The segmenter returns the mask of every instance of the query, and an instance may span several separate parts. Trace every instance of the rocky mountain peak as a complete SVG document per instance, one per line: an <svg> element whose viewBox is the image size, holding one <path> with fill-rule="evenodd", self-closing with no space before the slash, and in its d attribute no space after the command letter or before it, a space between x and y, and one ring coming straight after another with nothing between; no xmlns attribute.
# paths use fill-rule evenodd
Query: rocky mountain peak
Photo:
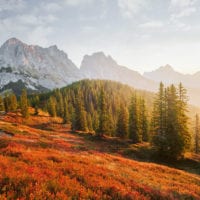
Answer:
<svg viewBox="0 0 200 200"><path fill-rule="evenodd" d="M6 45L10 45L23 44L23 42L18 39L14 37L9 39L3 44Z"/></svg>
<svg viewBox="0 0 200 200"><path fill-rule="evenodd" d="M162 66L157 70L160 71L165 71L163 72L167 71L165 72L174 71L173 67L171 65L167 64L168 65Z"/></svg>
<svg viewBox="0 0 200 200"><path fill-rule="evenodd" d="M0 88L9 82L11 78L14 81L22 80L22 81L30 83L29 85L40 85L46 88L50 89L65 86L68 84L81 78L80 72L73 62L69 59L66 53L58 49L56 45L51 46L47 48L43 48L39 46L35 45L28 45L22 42L16 38L11 38L4 43L0 48L0 71L3 73L0 73Z"/></svg>

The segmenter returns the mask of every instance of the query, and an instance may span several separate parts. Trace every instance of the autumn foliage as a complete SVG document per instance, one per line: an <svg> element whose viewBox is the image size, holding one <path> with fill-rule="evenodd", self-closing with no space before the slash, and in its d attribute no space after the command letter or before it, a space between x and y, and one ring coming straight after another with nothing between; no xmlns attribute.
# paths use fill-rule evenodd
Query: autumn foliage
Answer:
<svg viewBox="0 0 200 200"><path fill-rule="evenodd" d="M0 136L0 199L46 199L50 200L59 199L135 199L200 199L200 177L183 171L151 163L140 162L128 159L119 154L113 154L108 151L103 151L103 148L109 149L109 147L100 147L98 141L90 141L85 137L69 132L70 127L60 124L58 120L54 121L48 116L41 115L37 116L31 116L25 124L20 123L23 121L19 115L11 113L0 120L0 126L1 132L7 133L3 136Z"/></svg>

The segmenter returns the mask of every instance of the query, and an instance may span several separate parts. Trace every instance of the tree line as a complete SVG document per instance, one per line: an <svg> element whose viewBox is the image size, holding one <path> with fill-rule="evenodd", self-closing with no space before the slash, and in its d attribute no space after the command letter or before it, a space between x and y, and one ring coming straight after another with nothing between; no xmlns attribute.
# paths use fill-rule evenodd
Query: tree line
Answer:
<svg viewBox="0 0 200 200"><path fill-rule="evenodd" d="M49 112L52 117L60 116L63 120L63 123L71 123L72 130L77 131L87 131L95 134L101 137L105 135L116 137L115 136L125 139L131 139L134 143L144 141L149 141L149 114L147 110L145 98L150 99L148 92L135 90L132 88L126 85L111 81L105 81L97 80L93 81L89 80L82 80L62 89L57 89L50 93L39 95L32 95L30 99L32 106L41 108Z"/></svg>
<svg viewBox="0 0 200 200"><path fill-rule="evenodd" d="M4 97L0 96L0 111L3 112L7 113L8 112L16 112L19 108L22 115L22 117L27 119L29 117L29 113L28 106L29 108L29 103L27 95L27 92L25 88L24 90L22 90L21 96L17 99L16 95L13 93L7 93L3 96Z"/></svg>

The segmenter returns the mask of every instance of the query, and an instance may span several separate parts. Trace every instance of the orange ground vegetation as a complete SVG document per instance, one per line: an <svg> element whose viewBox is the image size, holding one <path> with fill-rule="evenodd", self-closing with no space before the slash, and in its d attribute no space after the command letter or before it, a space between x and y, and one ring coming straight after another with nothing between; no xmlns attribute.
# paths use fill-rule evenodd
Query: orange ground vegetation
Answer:
<svg viewBox="0 0 200 200"><path fill-rule="evenodd" d="M19 114L10 113L0 120L0 126L1 132L8 134L0 136L0 199L40 199L42 200L46 199L50 200L59 199L115 199L113 200L124 199L200 199L200 176L160 165L151 163L140 162L124 158L119 155L115 155L106 151L101 151L102 146L99 146L98 141L89 141L84 137L69 132L69 127L56 123L60 119L52 119L48 116L31 116L25 124L21 124L22 120Z"/></svg>

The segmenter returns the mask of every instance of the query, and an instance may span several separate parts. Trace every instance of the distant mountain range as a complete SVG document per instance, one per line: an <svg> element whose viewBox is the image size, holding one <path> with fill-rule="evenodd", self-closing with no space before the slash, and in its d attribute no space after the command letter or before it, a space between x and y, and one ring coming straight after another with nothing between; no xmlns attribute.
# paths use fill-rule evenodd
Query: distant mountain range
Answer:
<svg viewBox="0 0 200 200"><path fill-rule="evenodd" d="M170 65L165 65L167 66L163 66L151 72L146 72L142 75L147 78L155 81L158 82L162 81L163 82L167 84L174 83L174 84L182 82L182 83L188 87L195 88L200 88L200 72L198 72L194 74L183 74L174 70Z"/></svg>
<svg viewBox="0 0 200 200"><path fill-rule="evenodd" d="M124 66L118 65L116 61L111 56L107 56L102 52L98 52L91 55L85 55L81 64L80 69L69 59L67 54L56 47L58 46L51 46L47 48L43 48L35 45L28 45L15 38L11 38L4 43L0 48L0 91L11 89L18 93L21 88L25 87L30 91L42 91L62 87L81 79L105 79L118 81L127 84L136 88L152 91L156 91L158 88L158 82L162 81L167 84L173 83L175 84L182 82L187 88L193 104L200 106L200 71L192 75L187 75L177 72L169 65L167 65L151 72L147 72L142 75Z"/></svg>
<svg viewBox="0 0 200 200"><path fill-rule="evenodd" d="M200 106L200 71L193 74L183 74L174 70L170 65L165 65L167 66L163 66L151 72L146 72L142 75L145 77L151 80L153 80L157 82L162 82L168 85L169 84L174 83L172 84L177 84L181 82L186 87L188 92L188 96L190 97L190 102L195 105Z"/></svg>

